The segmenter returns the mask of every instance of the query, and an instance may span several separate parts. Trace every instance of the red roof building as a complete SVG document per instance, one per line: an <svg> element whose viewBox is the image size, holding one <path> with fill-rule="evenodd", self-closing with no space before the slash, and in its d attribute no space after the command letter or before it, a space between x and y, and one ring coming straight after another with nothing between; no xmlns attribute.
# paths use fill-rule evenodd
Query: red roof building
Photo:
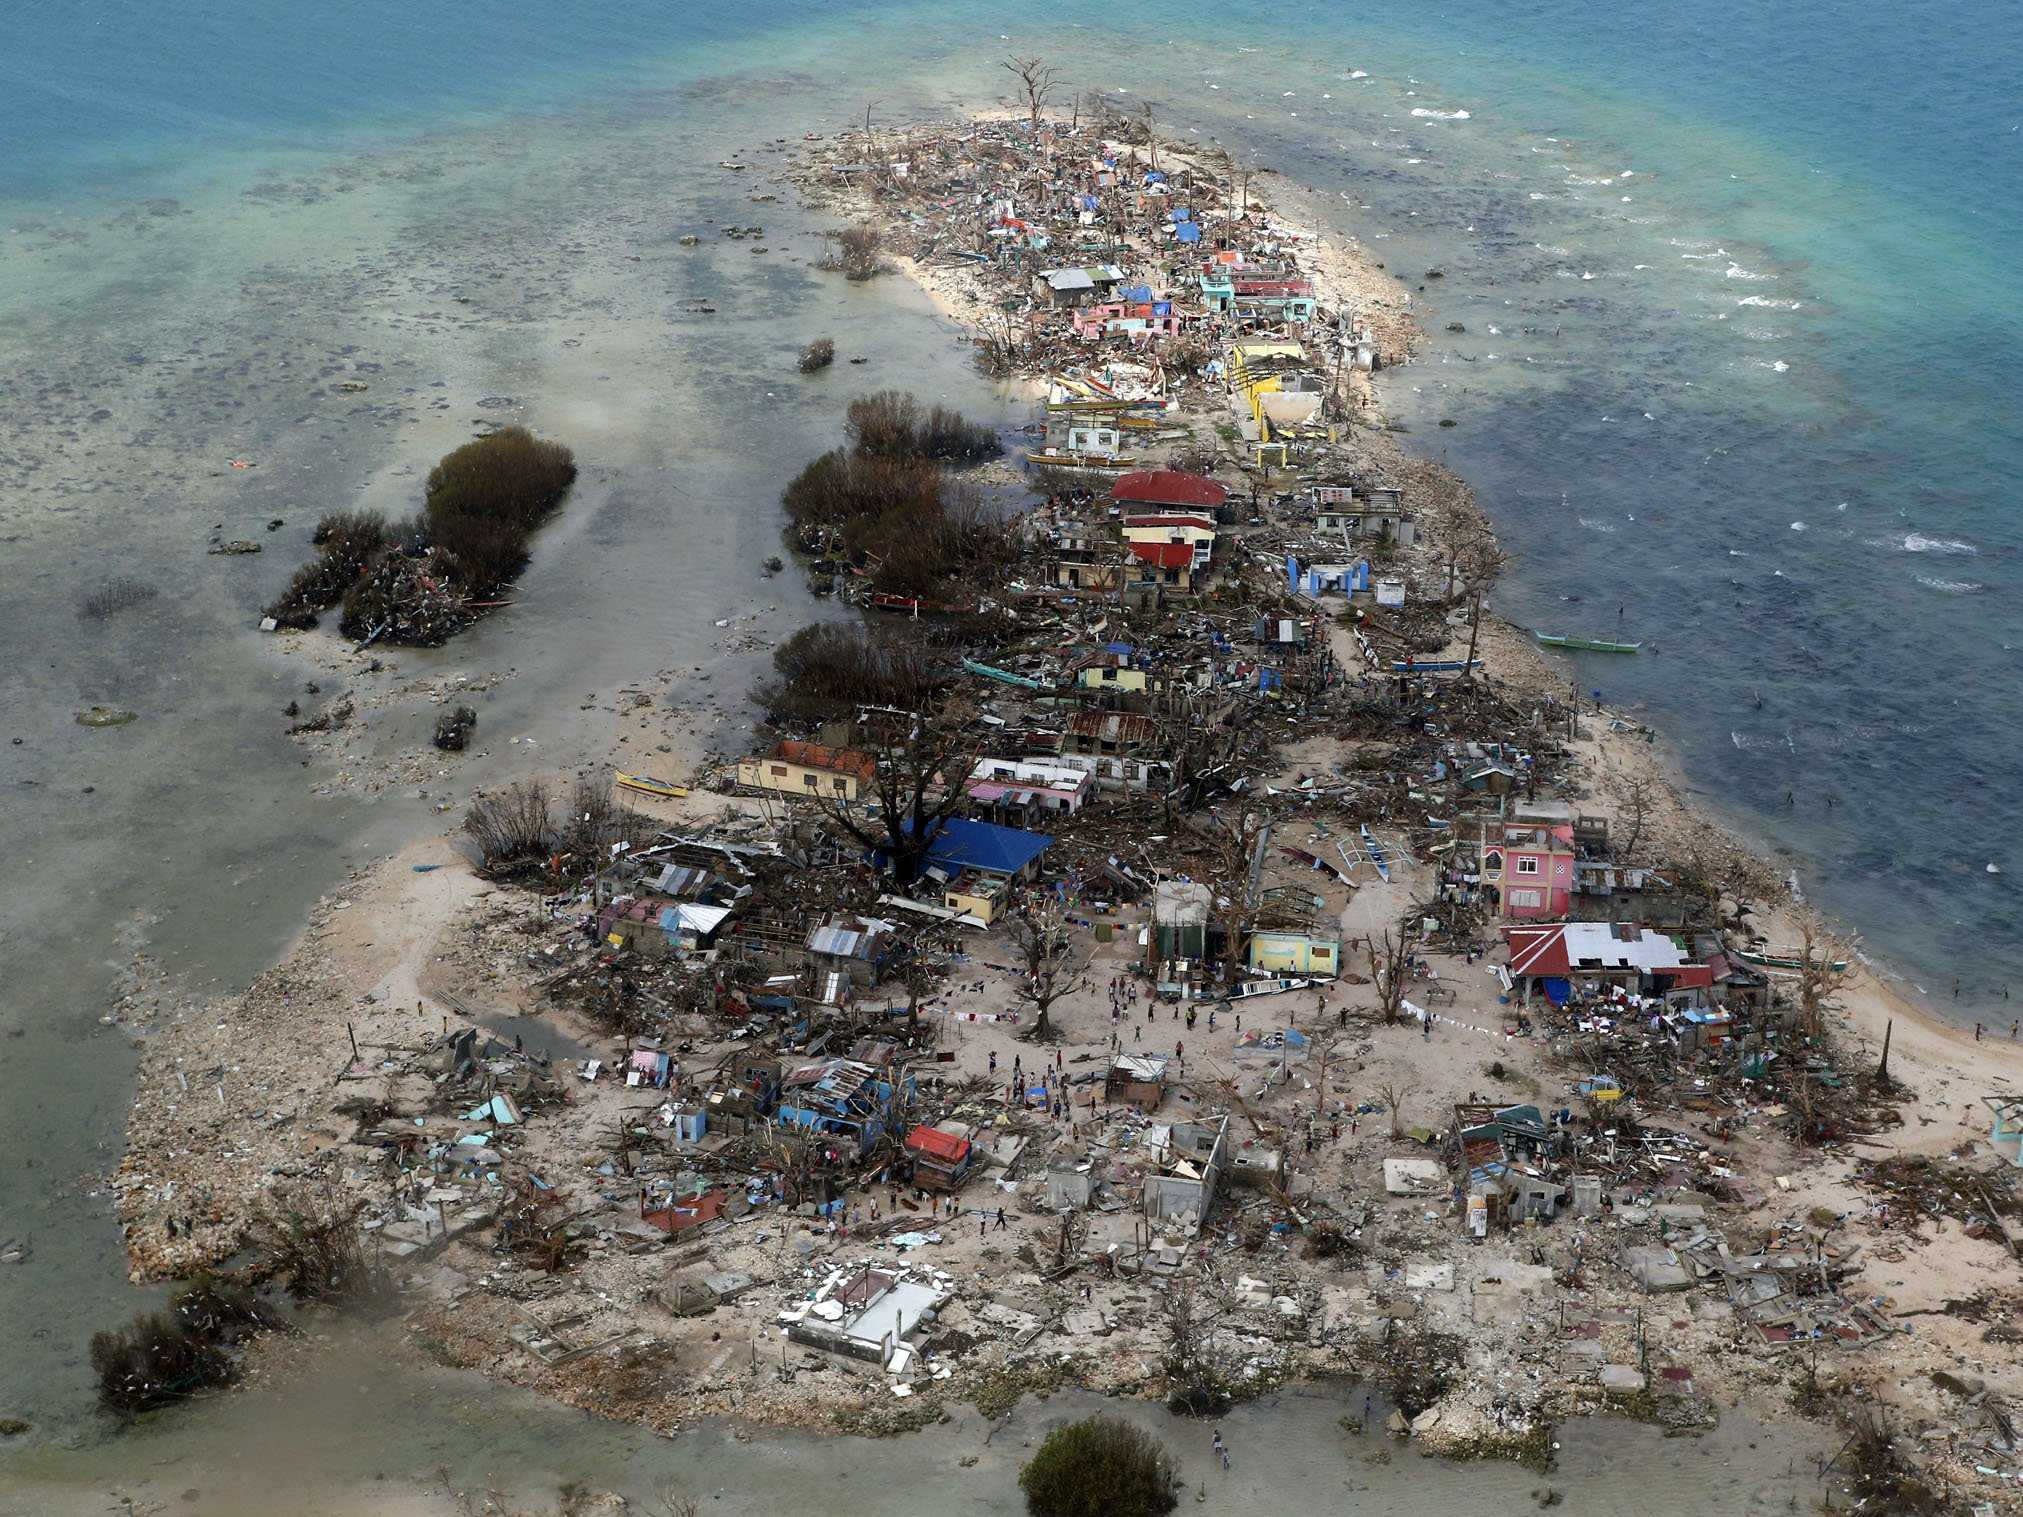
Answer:
<svg viewBox="0 0 2023 1517"><path fill-rule="evenodd" d="M1188 508L1212 511L1226 501L1228 493L1225 487L1205 477L1174 470L1130 472L1121 476L1113 486L1112 499L1119 504Z"/></svg>
<svg viewBox="0 0 2023 1517"><path fill-rule="evenodd" d="M1156 568L1172 570L1191 568L1194 560L1194 549L1189 543L1153 543L1133 542L1128 545L1131 555Z"/></svg>

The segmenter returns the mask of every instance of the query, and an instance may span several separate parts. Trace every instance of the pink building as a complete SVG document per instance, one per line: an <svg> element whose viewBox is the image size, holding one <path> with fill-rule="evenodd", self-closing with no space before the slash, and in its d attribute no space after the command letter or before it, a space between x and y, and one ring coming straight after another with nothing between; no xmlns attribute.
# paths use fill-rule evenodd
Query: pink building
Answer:
<svg viewBox="0 0 2023 1517"><path fill-rule="evenodd" d="M1483 885L1494 892L1503 918L1516 920L1559 919L1570 914L1576 854L1572 821L1523 820L1502 822L1485 841L1481 870Z"/></svg>

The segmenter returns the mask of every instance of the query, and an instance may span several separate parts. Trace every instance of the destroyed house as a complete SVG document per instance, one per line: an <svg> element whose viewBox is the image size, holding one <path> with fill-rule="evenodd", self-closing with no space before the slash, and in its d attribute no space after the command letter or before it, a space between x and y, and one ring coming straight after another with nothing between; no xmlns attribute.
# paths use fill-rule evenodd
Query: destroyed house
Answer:
<svg viewBox="0 0 2023 1517"><path fill-rule="evenodd" d="M1638 925L1575 922L1541 926L1507 926L1502 929L1511 953L1506 972L1527 1003L1539 991L1555 1004L1564 1004L1578 984L1613 985L1640 994L1659 993L1658 977L1671 975L1688 961L1678 944L1671 938Z"/></svg>
<svg viewBox="0 0 2023 1517"><path fill-rule="evenodd" d="M1123 789L1163 789L1168 777L1167 746L1162 725L1153 717L1142 713L1113 711L1082 711L1069 718L1060 736L1058 758L1074 767L1088 767L1099 783Z"/></svg>
<svg viewBox="0 0 2023 1517"><path fill-rule="evenodd" d="M738 786L784 795L818 796L849 803L858 800L862 791L875 781L876 767L871 755L853 750L831 748L809 742L782 741L766 756L738 762L736 776Z"/></svg>
<svg viewBox="0 0 2023 1517"><path fill-rule="evenodd" d="M1093 779L1087 772L1071 766L1041 761L986 758L977 762L966 788L972 800L997 812L1057 812L1071 814L1078 813L1093 791Z"/></svg>
<svg viewBox="0 0 2023 1517"><path fill-rule="evenodd" d="M1120 1053L1115 1055L1105 1081L1104 1099L1107 1103L1130 1105L1147 1114L1156 1110L1163 1101L1166 1087L1168 1058L1162 1054Z"/></svg>
<svg viewBox="0 0 2023 1517"><path fill-rule="evenodd" d="M1350 486L1323 486L1316 488L1316 529L1324 534L1345 536L1351 539L1370 538L1408 547L1416 542L1416 517L1403 509L1401 491L1389 487L1365 490Z"/></svg>
<svg viewBox="0 0 2023 1517"><path fill-rule="evenodd" d="M774 1119L777 1124L809 1131L853 1144L858 1155L867 1152L879 1142L904 1103L909 1104L915 1096L911 1075L890 1079L874 1066L836 1057L796 1069L782 1078Z"/></svg>
<svg viewBox="0 0 2023 1517"><path fill-rule="evenodd" d="M966 1135L923 1123L908 1134L905 1145L913 1160L913 1183L924 1189L951 1192L960 1189L967 1179L977 1152L975 1146Z"/></svg>
<svg viewBox="0 0 2023 1517"><path fill-rule="evenodd" d="M1104 529L1084 523L1064 523L1054 534L1051 545L1055 561L1054 583L1061 588L1100 591L1116 589L1122 571L1123 548L1120 538Z"/></svg>
<svg viewBox="0 0 2023 1517"><path fill-rule="evenodd" d="M856 917L852 918L833 918L811 929L806 937L806 948L818 972L840 974L861 985L874 984L891 951L896 924L880 919Z"/></svg>
<svg viewBox="0 0 2023 1517"><path fill-rule="evenodd" d="M1557 1154L1561 1136L1537 1106L1527 1103L1503 1107L1481 1102L1462 1102L1455 1106L1455 1124L1464 1158L1472 1165L1490 1158L1538 1162Z"/></svg>
<svg viewBox="0 0 2023 1517"><path fill-rule="evenodd" d="M1182 319L1170 300L1131 301L1130 300L1103 302L1076 310L1071 314L1074 334L1085 341L1121 336L1137 343L1180 334Z"/></svg>
<svg viewBox="0 0 2023 1517"><path fill-rule="evenodd" d="M1111 264L1094 265L1046 270L1034 275L1033 287L1036 298L1047 307L1064 310L1113 299L1125 276L1122 270Z"/></svg>
<svg viewBox="0 0 2023 1517"><path fill-rule="evenodd" d="M1176 1224L1192 1235L1206 1218L1216 1196L1228 1159L1227 1116L1211 1122L1163 1124L1150 1129L1142 1140L1156 1167L1144 1177L1144 1212L1155 1221Z"/></svg>
<svg viewBox="0 0 2023 1517"><path fill-rule="evenodd" d="M910 1362L913 1352L905 1340L931 1324L951 1293L929 1277L899 1268L863 1266L831 1276L809 1301L783 1315L789 1340L898 1370Z"/></svg>

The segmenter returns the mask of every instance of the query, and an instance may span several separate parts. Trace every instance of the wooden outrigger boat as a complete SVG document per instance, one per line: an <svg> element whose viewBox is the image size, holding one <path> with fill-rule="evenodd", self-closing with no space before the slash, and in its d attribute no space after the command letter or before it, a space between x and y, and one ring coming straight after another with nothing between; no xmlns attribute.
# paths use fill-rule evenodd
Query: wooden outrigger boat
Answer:
<svg viewBox="0 0 2023 1517"><path fill-rule="evenodd" d="M620 772L615 775L614 783L619 788L664 799L687 798L691 792L689 787L677 785L648 776Z"/></svg>
<svg viewBox="0 0 2023 1517"><path fill-rule="evenodd" d="M1534 629L1533 636L1540 645L1578 651L1590 651L1623 654L1637 654L1642 646L1641 642L1630 643L1565 635L1550 635Z"/></svg>
<svg viewBox="0 0 2023 1517"><path fill-rule="evenodd" d="M1772 945L1761 949L1739 948L1734 950L1734 956L1757 967L1799 971L1806 965L1802 947ZM1848 969L1850 960L1841 959L1825 961L1825 967L1833 972L1843 972Z"/></svg>

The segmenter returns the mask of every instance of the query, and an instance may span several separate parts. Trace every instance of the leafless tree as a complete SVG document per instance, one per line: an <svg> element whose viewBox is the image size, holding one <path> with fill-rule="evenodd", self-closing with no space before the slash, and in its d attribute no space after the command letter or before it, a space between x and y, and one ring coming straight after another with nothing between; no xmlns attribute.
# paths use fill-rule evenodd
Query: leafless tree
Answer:
<svg viewBox="0 0 2023 1517"><path fill-rule="evenodd" d="M1390 1118L1389 1134L1392 1139L1401 1139L1406 1135L1403 1120L1403 1107L1416 1093L1417 1086L1408 1082L1388 1082L1378 1085L1377 1092L1385 1105Z"/></svg>
<svg viewBox="0 0 2023 1517"><path fill-rule="evenodd" d="M1237 976L1253 910L1251 871L1253 832L1249 817L1241 815L1233 821L1213 817L1203 825L1209 842L1208 872L1215 918L1223 930L1225 967L1232 983Z"/></svg>
<svg viewBox="0 0 2023 1517"><path fill-rule="evenodd" d="M1849 956L1847 945L1821 930L1808 919L1802 927L1801 960L1797 989L1801 1027L1807 1037L1816 1039L1821 1035L1825 1016L1838 1008L1840 990Z"/></svg>
<svg viewBox="0 0 2023 1517"><path fill-rule="evenodd" d="M1381 937L1366 939L1365 954L1378 998L1379 1019L1385 1025L1394 1025L1400 1020L1409 966L1409 946L1403 935L1386 928Z"/></svg>
<svg viewBox="0 0 2023 1517"><path fill-rule="evenodd" d="M1317 1025L1309 1043L1309 1063L1316 1070L1314 1082L1315 1090L1314 1112L1317 1117L1322 1114L1327 1096L1329 1072L1342 1056L1344 1033L1339 1029L1322 1029Z"/></svg>
<svg viewBox="0 0 2023 1517"><path fill-rule="evenodd" d="M966 783L978 757L978 744L970 732L965 708L953 702L933 716L919 718L903 741L876 756L874 774L868 788L878 814L869 818L839 796L817 797L817 804L832 825L866 848L884 852L895 878L904 886L916 880L944 822L966 802Z"/></svg>
<svg viewBox="0 0 2023 1517"><path fill-rule="evenodd" d="M1625 792L1624 808L1629 831L1618 852L1618 857L1627 862L1633 861L1647 820L1657 796L1657 789L1654 781L1648 776L1635 776L1628 781Z"/></svg>
<svg viewBox="0 0 2023 1517"><path fill-rule="evenodd" d="M1152 102L1148 99L1141 99L1137 114L1148 148L1149 168L1157 170L1157 145Z"/></svg>
<svg viewBox="0 0 2023 1517"><path fill-rule="evenodd" d="M1001 66L1016 78L1029 108L1030 125L1035 131L1039 128L1041 112L1057 87L1058 69L1036 56L1014 56L1002 61Z"/></svg>
<svg viewBox="0 0 2023 1517"><path fill-rule="evenodd" d="M1015 999L1033 1007L1037 1015L1031 1037L1043 1041L1052 1037L1051 1006L1063 997L1087 986L1088 955L1076 951L1064 904L1047 895L1031 901L1019 909L1010 926L1010 935L1022 977L1010 988Z"/></svg>
<svg viewBox="0 0 2023 1517"><path fill-rule="evenodd" d="M1507 564L1507 555L1493 539L1484 537L1477 540L1464 555L1463 568L1467 579L1470 607L1470 634L1463 678L1472 679L1485 597Z"/></svg>

